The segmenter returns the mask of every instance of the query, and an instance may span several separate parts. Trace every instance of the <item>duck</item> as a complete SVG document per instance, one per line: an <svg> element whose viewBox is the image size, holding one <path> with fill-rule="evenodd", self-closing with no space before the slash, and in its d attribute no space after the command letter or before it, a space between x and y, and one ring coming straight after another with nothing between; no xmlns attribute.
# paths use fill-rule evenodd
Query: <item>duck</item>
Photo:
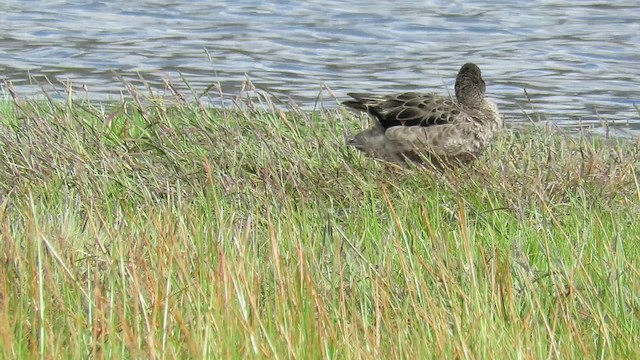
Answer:
<svg viewBox="0 0 640 360"><path fill-rule="evenodd" d="M410 92L395 94L347 93L352 99L342 102L344 106L353 110L366 113L372 118L373 126L347 139L347 145L358 149L375 158L395 163L405 163L410 162L429 163L440 169L448 165L465 164L477 159L493 139L495 134L503 126L503 118L495 102L486 97L486 84L482 77L480 68L475 63L465 63L460 69L455 80L455 99L432 93Z"/></svg>

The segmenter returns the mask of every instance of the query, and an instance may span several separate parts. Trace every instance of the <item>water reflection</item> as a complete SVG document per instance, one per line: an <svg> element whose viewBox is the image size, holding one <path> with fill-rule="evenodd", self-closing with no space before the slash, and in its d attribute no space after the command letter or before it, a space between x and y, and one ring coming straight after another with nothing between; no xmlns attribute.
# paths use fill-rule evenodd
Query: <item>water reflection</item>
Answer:
<svg viewBox="0 0 640 360"><path fill-rule="evenodd" d="M113 70L127 79L137 79L136 71L161 90L166 79L179 83L181 72L197 90L219 81L227 92L234 93L246 77L267 90L291 97L307 108L312 108L324 83L342 98L347 91L390 91L427 90L450 93L457 70L462 63L472 61L479 64L489 84L489 93L511 119L524 120L523 111L538 112L567 126L576 126L579 122L599 126L604 120L640 128L640 117L633 104L638 102L637 77L640 72L640 10L635 1L542 1L517 2L472 0L466 2L420 1L387 2L316 0L305 2L283 1L219 1L215 4L205 1L10 1L0 3L0 76L12 80L21 92L36 91L28 82L28 75L46 75L55 82L73 81L81 89L84 84L95 98L117 98L123 88Z"/></svg>

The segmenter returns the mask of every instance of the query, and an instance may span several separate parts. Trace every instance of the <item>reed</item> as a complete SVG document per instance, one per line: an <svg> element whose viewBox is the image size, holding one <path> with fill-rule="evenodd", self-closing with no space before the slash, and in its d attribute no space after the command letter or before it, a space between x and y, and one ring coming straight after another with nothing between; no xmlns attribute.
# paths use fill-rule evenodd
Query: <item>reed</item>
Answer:
<svg viewBox="0 0 640 360"><path fill-rule="evenodd" d="M135 92L130 100L106 104L80 100L4 101L0 111L0 358L486 358L632 358L640 356L640 271L640 219L639 144L632 141L565 134L552 126L530 126L517 130L504 130L479 161L468 167L442 173L378 162L343 146L345 134L361 130L361 121L342 111L301 112L257 93L251 100L235 99L235 108L214 108L175 92L176 98L161 99Z"/></svg>

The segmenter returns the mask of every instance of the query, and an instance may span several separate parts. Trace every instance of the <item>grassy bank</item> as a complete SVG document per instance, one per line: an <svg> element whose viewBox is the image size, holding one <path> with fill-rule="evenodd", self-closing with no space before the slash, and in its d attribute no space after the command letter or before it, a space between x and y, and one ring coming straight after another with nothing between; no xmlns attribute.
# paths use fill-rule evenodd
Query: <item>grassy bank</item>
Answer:
<svg viewBox="0 0 640 360"><path fill-rule="evenodd" d="M247 106L240 111L217 110L195 103L168 106L164 101L118 103L110 107L82 102L4 102L0 108L0 325L0 357L5 358L150 358L336 358L616 358L640 356L640 192L638 143L564 135L555 129L532 127L522 131L505 131L474 167L438 174L415 168L401 168L373 161L343 146L343 134L360 130L362 122L345 113L259 111Z"/></svg>

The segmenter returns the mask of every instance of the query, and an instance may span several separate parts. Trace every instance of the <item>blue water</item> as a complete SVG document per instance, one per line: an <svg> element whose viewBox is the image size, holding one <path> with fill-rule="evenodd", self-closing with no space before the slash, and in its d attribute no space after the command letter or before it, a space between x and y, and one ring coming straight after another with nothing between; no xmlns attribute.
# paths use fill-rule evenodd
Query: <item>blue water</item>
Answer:
<svg viewBox="0 0 640 360"><path fill-rule="evenodd" d="M527 121L531 118L550 119L566 126L598 126L604 122L613 123L616 130L622 132L640 129L640 116L634 105L640 103L640 2L628 0L602 2L590 1L431 1L374 2L359 0L347 2L334 0L284 1L199 1L11 1L0 2L0 78L11 81L21 94L27 95L39 92L34 79L44 83L43 76L57 86L71 81L79 96L89 96L98 99L117 98L124 88L114 71L129 80L137 80L140 73L159 93L167 92L164 81L173 81L182 91L180 73L199 91L219 81L225 93L236 94L247 77L258 86L310 110L321 94L325 108L336 106L334 95L341 99L349 91L396 91L421 90L450 93L457 70L465 62L472 61L479 65L488 84L488 91L511 121Z"/></svg>

